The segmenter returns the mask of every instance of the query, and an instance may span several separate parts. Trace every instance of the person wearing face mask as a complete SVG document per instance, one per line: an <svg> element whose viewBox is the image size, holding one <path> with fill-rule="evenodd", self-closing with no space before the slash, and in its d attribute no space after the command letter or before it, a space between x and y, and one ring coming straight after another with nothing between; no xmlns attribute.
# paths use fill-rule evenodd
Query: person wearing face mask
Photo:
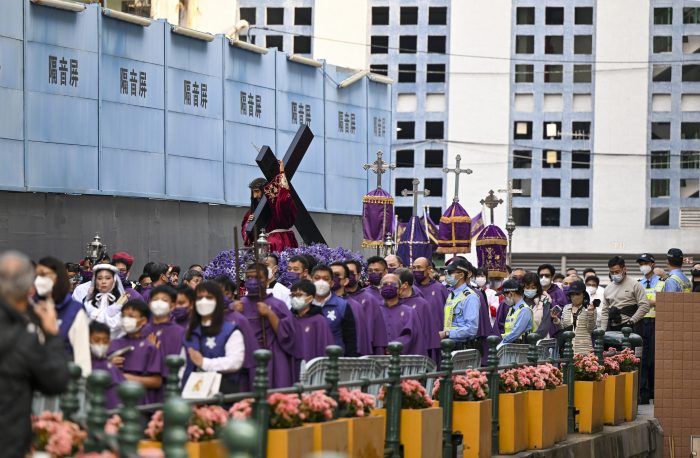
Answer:
<svg viewBox="0 0 700 458"><path fill-rule="evenodd" d="M203 275L201 271L194 269L190 269L182 276L180 286L186 286L192 289L192 290L196 289L197 285L204 281Z"/></svg>
<svg viewBox="0 0 700 458"><path fill-rule="evenodd" d="M120 405L120 401L117 392L118 385L126 380L123 373L115 366L107 360L108 351L110 343L110 330L106 325L95 321L89 324L89 346L91 354L91 366L93 370L102 370L107 372L111 375L111 380L105 392L107 409L114 409Z"/></svg>
<svg viewBox="0 0 700 458"><path fill-rule="evenodd" d="M268 269L268 279L267 292L286 304L289 309L291 309L291 295L290 290L288 287L277 281L278 273L278 267L279 259L277 255L273 253L271 253L264 259Z"/></svg>
<svg viewBox="0 0 700 458"><path fill-rule="evenodd" d="M132 299L143 299L142 295L134 289L132 284L128 279L129 272L135 259L125 252L119 252L114 254L111 264L118 270L118 276L123 287L126 296L125 300ZM73 298L77 301L82 303L90 291L92 284L89 282L76 286L73 292Z"/></svg>
<svg viewBox="0 0 700 458"><path fill-rule="evenodd" d="M389 254L391 255L387 255L384 259L387 265L387 273L393 273L399 268L403 267L402 259L395 255Z"/></svg>
<svg viewBox="0 0 700 458"><path fill-rule="evenodd" d="M142 405L159 401L163 380L164 364L161 352L147 339L143 332L143 328L147 324L150 314L148 306L143 300L130 300L121 308L121 326L127 335L112 340L109 346L108 355L128 347L128 351L122 355L110 357L110 363L120 369L127 380L139 382L146 388L146 395L141 401Z"/></svg>
<svg viewBox="0 0 700 458"><path fill-rule="evenodd" d="M439 334L442 339L449 338L456 342L456 350L475 348L481 351L481 346L478 340L479 335L480 313L481 304L480 295L470 288L468 284L471 267L467 260L457 259L446 266L446 281L447 285L452 288L445 305L444 310L443 330Z"/></svg>
<svg viewBox="0 0 700 458"><path fill-rule="evenodd" d="M683 262L683 252L677 248L670 248L667 253L667 261L669 269L669 273L668 277L665 281L663 292L677 292L688 293L692 292L692 284L685 275L682 270Z"/></svg>
<svg viewBox="0 0 700 458"><path fill-rule="evenodd" d="M650 310L649 304L644 286L627 275L624 259L616 255L608 261L609 273L612 283L607 286L604 291L604 297L609 307L609 323L601 323L601 328L611 331L620 331L623 327L630 326L638 333L637 325Z"/></svg>
<svg viewBox="0 0 700 458"><path fill-rule="evenodd" d="M552 278L552 283L562 289L563 291L564 285L565 276L560 273L556 273Z"/></svg>
<svg viewBox="0 0 700 458"><path fill-rule="evenodd" d="M562 288L563 284L560 286L554 283L554 278L556 274L555 268L550 264L543 264L538 267L537 272L543 292L548 294L551 300L551 307L559 306L561 309L569 303L568 299ZM560 333L559 329L551 323L549 331L550 336L555 337Z"/></svg>
<svg viewBox="0 0 700 458"><path fill-rule="evenodd" d="M291 285L303 279L309 279L309 263L307 258L301 255L297 255L290 258L287 264L287 271L282 274L279 278L278 281L287 287L291 287Z"/></svg>
<svg viewBox="0 0 700 458"><path fill-rule="evenodd" d="M196 292L195 311L190 322L183 341L183 353L187 357L181 384L185 385L191 373L200 371L207 372L217 372L222 374L219 392L224 394L237 393L240 389L241 370L243 366L247 349L241 332L235 324L225 320L223 294L219 285L212 281L206 281L197 286Z"/></svg>
<svg viewBox="0 0 700 458"><path fill-rule="evenodd" d="M597 302L596 309L596 329L606 329L603 326L604 322L606 327L609 320L609 307L604 296L604 288L600 288L600 279L595 275L590 275L585 279L586 291L589 296L590 302L595 305Z"/></svg>
<svg viewBox="0 0 700 458"><path fill-rule="evenodd" d="M549 332L551 325L551 300L548 294L543 291L537 275L533 272L527 272L523 278L523 288L524 301L533 310L533 322L535 331L540 339L549 337Z"/></svg>
<svg viewBox="0 0 700 458"><path fill-rule="evenodd" d="M431 328L438 332L442 330L444 316L443 311L449 292L445 286L433 278L433 269L432 264L426 257L421 257L416 259L413 263L412 269L414 280L413 286L417 288L429 305ZM439 345L438 348L433 350L429 349L431 358L437 362L441 361L441 351Z"/></svg>
<svg viewBox="0 0 700 458"><path fill-rule="evenodd" d="M335 344L341 346L344 351L344 356L352 357L358 356L357 349L357 337L356 322L352 309L345 300L339 297L332 291L333 277L333 270L328 266L320 264L315 266L312 272L312 280L316 289L316 294L312 303L315 306L321 308L323 314L327 320L335 340Z"/></svg>
<svg viewBox="0 0 700 458"><path fill-rule="evenodd" d="M368 332L370 336L373 355L384 355L388 344L386 333L386 327L380 307L383 301L365 288L361 288L360 281L362 270L362 264L356 260L346 260L344 263L348 270L348 281L344 289L347 298L354 300L360 304L363 308L363 312L368 323Z"/></svg>
<svg viewBox="0 0 700 458"><path fill-rule="evenodd" d="M164 285L170 285L170 278L169 276L170 268L167 264L161 263L153 263L149 270L149 277L151 281L150 287L146 288L142 290L141 295L144 301L149 302L151 292L153 288Z"/></svg>
<svg viewBox="0 0 700 458"><path fill-rule="evenodd" d="M654 388L655 331L655 318L656 294L663 291L665 282L660 277L654 273L655 264L655 260L654 256L648 253L643 253L637 260L640 270L643 275L638 281L643 285L650 308L649 312L642 319L640 323L640 333L643 343L643 352L649 356L643 359L640 372L639 389L639 400L640 404L648 404L650 398L653 398Z"/></svg>
<svg viewBox="0 0 700 458"><path fill-rule="evenodd" d="M591 335L595 328L596 317L595 306L590 301L583 282L581 281L575 281L570 285L568 295L570 299L571 303L566 305L563 310L561 319L554 317L552 319L553 323L561 329L574 331L573 348L574 354L587 354L593 351Z"/></svg>
<svg viewBox="0 0 700 458"><path fill-rule="evenodd" d="M94 274L89 292L83 301L83 305L90 320L101 322L106 324L110 327L113 338L121 336L123 333L121 326L121 309L126 299L125 292L118 275L118 269L110 264L97 264L93 269Z"/></svg>
<svg viewBox="0 0 700 458"><path fill-rule="evenodd" d="M522 283L511 280L507 280L503 285L502 291L505 298L505 302L510 308L506 318L504 329L505 331L502 335L502 340L499 347L504 344L522 341L527 334L537 331L534 326L532 309L528 307L524 300L524 289Z"/></svg>
<svg viewBox="0 0 700 458"><path fill-rule="evenodd" d="M693 292L700 292L700 263L696 263L693 267L691 271L692 280L693 288Z"/></svg>
<svg viewBox="0 0 700 458"><path fill-rule="evenodd" d="M65 267L67 271L70 287L71 295L75 289L80 283L81 280L80 275L81 273L79 264L70 262L65 263Z"/></svg>
<svg viewBox="0 0 700 458"><path fill-rule="evenodd" d="M337 261L330 264L333 275L331 290L333 294L346 301L352 312L355 323L356 339L356 351L358 356L372 355L374 352L372 345L371 326L365 312L364 306L352 298L346 293L345 288L349 282L350 270L343 261Z"/></svg>
<svg viewBox="0 0 700 458"><path fill-rule="evenodd" d="M172 321L179 325L184 329L188 327L190 318L193 312L195 300L196 300L195 294L193 289L187 286L180 286L176 291L176 300L170 315Z"/></svg>
<svg viewBox="0 0 700 458"><path fill-rule="evenodd" d="M487 303L489 307L489 316L492 327L496 324L497 313L499 306L499 301L498 292L490 287L487 277L487 273L484 269L476 269L474 282L476 286L474 291L480 292Z"/></svg>
<svg viewBox="0 0 700 458"><path fill-rule="evenodd" d="M403 345L402 354L411 354L410 351L414 346L413 342L419 329L419 322L415 310L408 306L400 304L399 291L399 277L395 274L387 274L382 277L379 287L380 293L383 299L380 309L383 316L386 327L387 340L390 342L399 342Z"/></svg>
<svg viewBox="0 0 700 458"><path fill-rule="evenodd" d="M224 319L229 322L233 323L242 334L246 350L243 365L239 372L239 385L240 391L251 391L252 385L255 373L255 360L253 356L254 352L260 348L257 338L248 318L238 311L236 305L239 302L233 302L228 299L226 289L223 284L229 285L229 288L235 289L235 285L227 276L225 281L221 278L214 280L220 287L223 293L224 309ZM193 303L197 300L195 296Z"/></svg>
<svg viewBox="0 0 700 458"><path fill-rule="evenodd" d="M292 312L296 329L295 362L295 371L299 372L302 362L308 362L315 358L327 356L325 352L327 346L336 344L327 320L323 316L321 308L312 306L312 302L316 294L316 289L313 283L307 280L302 280L292 285Z"/></svg>
<svg viewBox="0 0 700 458"><path fill-rule="evenodd" d="M425 299L415 294L413 290L414 281L413 274L409 269L403 268L399 268L393 273L399 277L399 304L408 306L416 311L416 322L415 337L412 342L412 348L410 348L410 354L432 357L438 354L438 350L441 348L440 327L433 322L430 311L430 306ZM434 362L438 364L440 360Z"/></svg>
<svg viewBox="0 0 700 458"><path fill-rule="evenodd" d="M367 259L367 264L368 284L364 289L365 292L374 296L378 301L383 302L379 287L383 278L387 273L387 264L385 260L378 256L373 256Z"/></svg>
<svg viewBox="0 0 700 458"><path fill-rule="evenodd" d="M70 292L70 286L66 269L63 262L53 257L44 257L37 262L34 284L38 298L42 299L51 298L54 302L59 324L59 336L63 339L67 354L72 358L73 362L81 368L83 378L89 376L91 369L91 358L89 348L89 319L80 302L74 300Z"/></svg>

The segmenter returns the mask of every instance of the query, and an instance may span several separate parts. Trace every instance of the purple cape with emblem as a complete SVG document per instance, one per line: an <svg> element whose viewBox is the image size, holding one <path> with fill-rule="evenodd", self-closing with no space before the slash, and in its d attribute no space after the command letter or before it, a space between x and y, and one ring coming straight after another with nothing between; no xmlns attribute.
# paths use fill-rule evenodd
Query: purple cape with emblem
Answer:
<svg viewBox="0 0 700 458"><path fill-rule="evenodd" d="M448 253L455 254L471 252L471 219L465 209L457 202L453 202L443 214L439 222L438 241L437 253Z"/></svg>
<svg viewBox="0 0 700 458"><path fill-rule="evenodd" d="M506 268L507 256L506 258L507 239L502 230L495 225L491 224L484 229L479 235L476 242L478 263L479 267L487 271L488 278L506 278L508 274Z"/></svg>
<svg viewBox="0 0 700 458"><path fill-rule="evenodd" d="M363 197L363 213L362 217L363 229L363 247L374 247L383 246L387 233L393 234L394 206L394 198L382 188L376 188Z"/></svg>
<svg viewBox="0 0 700 458"><path fill-rule="evenodd" d="M367 320L368 331L371 339L372 353L367 354L384 355L386 352L387 343L386 327L380 307L383 301L380 296L379 298L372 293L372 289L365 288L359 289L353 293L348 292L348 298L355 300L363 307L364 314ZM358 353L359 351L359 336L358 338Z"/></svg>
<svg viewBox="0 0 700 458"><path fill-rule="evenodd" d="M302 360L308 362L314 358L326 356L326 347L335 344L335 340L327 320L318 308L318 313L308 313L303 316L294 315L293 320L296 328L295 357L295 371L298 377Z"/></svg>
<svg viewBox="0 0 700 458"><path fill-rule="evenodd" d="M430 350L434 350L440 347L440 338L438 332L434 332L429 303L423 298L415 294L406 298L400 299L399 303L410 307L415 310L418 324L417 328L414 328L415 336L414 354L419 354L425 356L431 356Z"/></svg>
<svg viewBox="0 0 700 458"><path fill-rule="evenodd" d="M404 266L408 266L412 265L414 260L421 257L428 259L432 259L433 250L424 227L417 216L412 216L398 243L398 249L396 254L400 257Z"/></svg>
<svg viewBox="0 0 700 458"><path fill-rule="evenodd" d="M408 306L400 304L390 307L383 303L380 307L381 312L385 321L387 340L390 342L399 342L403 344L403 349L402 354L408 355L414 354L415 348L416 333L419 325L415 310Z"/></svg>
<svg viewBox="0 0 700 458"><path fill-rule="evenodd" d="M416 284L422 293L424 299L428 302L431 320L432 331L438 336L438 347L433 350L429 349L429 356L439 365L441 358L441 348L439 344L439 332L443 330L444 318L444 308L449 292L445 286L435 280L431 280L428 284L424 285L420 284Z"/></svg>

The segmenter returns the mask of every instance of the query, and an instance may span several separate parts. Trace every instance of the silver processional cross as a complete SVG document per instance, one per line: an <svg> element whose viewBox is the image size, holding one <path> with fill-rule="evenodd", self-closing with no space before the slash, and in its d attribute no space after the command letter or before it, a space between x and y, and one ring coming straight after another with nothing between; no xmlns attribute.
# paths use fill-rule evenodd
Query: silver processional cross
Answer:
<svg viewBox="0 0 700 458"><path fill-rule="evenodd" d="M422 192L418 190L418 186L421 181L416 178L414 178L412 182L412 190L402 189L401 195L405 197L408 196L413 196L413 216L417 216L418 206L418 196L422 194L426 197L430 195L430 190L425 188Z"/></svg>
<svg viewBox="0 0 700 458"><path fill-rule="evenodd" d="M377 188L381 188L381 179L383 174L388 171L396 168L396 165L385 162L382 158L383 154L381 150L377 152L377 159L373 162L369 164L364 164L363 167L364 171L370 170L377 175Z"/></svg>
<svg viewBox="0 0 700 458"><path fill-rule="evenodd" d="M455 192L453 200L455 203L459 201L459 184L460 174L464 173L468 175L474 172L470 169L460 169L461 156L457 154L456 159L456 167L452 169L448 168L443 168L443 172L446 174L453 173L455 174Z"/></svg>

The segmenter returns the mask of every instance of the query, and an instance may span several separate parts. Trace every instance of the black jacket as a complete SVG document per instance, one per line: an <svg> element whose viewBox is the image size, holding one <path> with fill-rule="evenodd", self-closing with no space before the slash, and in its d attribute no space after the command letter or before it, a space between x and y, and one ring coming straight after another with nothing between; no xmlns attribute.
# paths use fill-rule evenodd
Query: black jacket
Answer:
<svg viewBox="0 0 700 458"><path fill-rule="evenodd" d="M56 395L65 391L69 380L67 355L61 338L56 336L45 336L39 331L31 331L37 328L30 319L16 311L17 310L0 300L0 456L8 458L23 458L30 448L31 434L31 412L33 392L38 390L48 395Z"/></svg>

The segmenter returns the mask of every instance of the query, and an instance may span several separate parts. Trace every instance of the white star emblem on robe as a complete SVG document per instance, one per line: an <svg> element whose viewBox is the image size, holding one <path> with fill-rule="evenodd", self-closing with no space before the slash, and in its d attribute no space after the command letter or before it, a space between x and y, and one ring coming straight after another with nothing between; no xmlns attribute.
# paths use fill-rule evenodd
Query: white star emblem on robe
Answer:
<svg viewBox="0 0 700 458"><path fill-rule="evenodd" d="M405 313L404 311L401 311L400 316L403 317Z"/></svg>
<svg viewBox="0 0 700 458"><path fill-rule="evenodd" d="M305 328L305 332L308 333L310 332L310 326L306 326Z"/></svg>
<svg viewBox="0 0 700 458"><path fill-rule="evenodd" d="M206 340L205 346L211 349L214 349L216 345L215 338L216 337L207 337Z"/></svg>
<svg viewBox="0 0 700 458"><path fill-rule="evenodd" d="M432 296L435 296L436 292L434 291L432 291Z"/></svg>
<svg viewBox="0 0 700 458"><path fill-rule="evenodd" d="M335 310L330 310L326 316L330 321L335 321L337 318L335 312Z"/></svg>

